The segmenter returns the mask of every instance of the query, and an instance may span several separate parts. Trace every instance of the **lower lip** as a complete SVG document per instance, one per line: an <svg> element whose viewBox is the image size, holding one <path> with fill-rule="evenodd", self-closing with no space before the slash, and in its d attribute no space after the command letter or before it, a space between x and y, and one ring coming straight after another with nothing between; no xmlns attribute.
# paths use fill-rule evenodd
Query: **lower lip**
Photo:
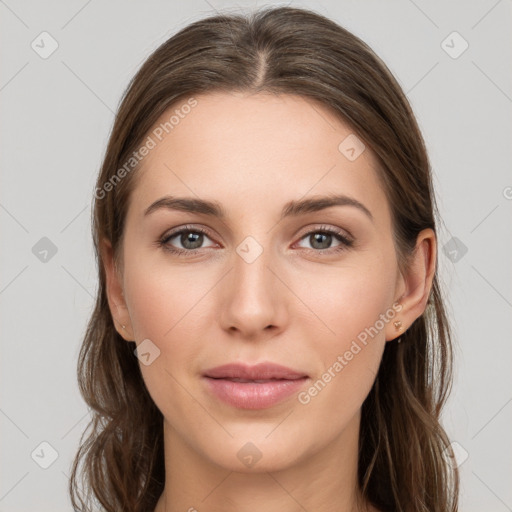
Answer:
<svg viewBox="0 0 512 512"><path fill-rule="evenodd" d="M244 383L223 379L217 379L205 377L208 387L219 399L232 406L243 409L262 409L272 407L290 396L298 392L303 387L307 377L294 380L278 380L262 383Z"/></svg>

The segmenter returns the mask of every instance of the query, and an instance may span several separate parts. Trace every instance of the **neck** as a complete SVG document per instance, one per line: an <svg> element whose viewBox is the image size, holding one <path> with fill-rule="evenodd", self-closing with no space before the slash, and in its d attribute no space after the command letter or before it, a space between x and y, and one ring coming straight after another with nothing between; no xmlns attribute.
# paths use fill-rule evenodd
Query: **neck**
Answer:
<svg viewBox="0 0 512 512"><path fill-rule="evenodd" d="M373 509L364 507L359 492L357 478L358 444L360 418L358 414L337 439L288 467L276 470L241 472L229 470L218 465L193 448L164 419L164 435L166 482L164 491L154 512L202 511L215 512L253 512L264 510L278 510L282 512L290 512L300 510L313 510L317 512L356 512Z"/></svg>

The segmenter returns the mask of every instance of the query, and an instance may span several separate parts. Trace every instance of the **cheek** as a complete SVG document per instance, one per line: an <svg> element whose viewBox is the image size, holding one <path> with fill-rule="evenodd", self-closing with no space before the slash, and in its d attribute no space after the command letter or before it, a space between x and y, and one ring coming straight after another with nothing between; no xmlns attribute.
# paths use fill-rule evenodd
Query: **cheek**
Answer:
<svg viewBox="0 0 512 512"><path fill-rule="evenodd" d="M141 262L136 265L126 266L125 281L126 298L135 336L138 341L148 337L158 344L171 339L176 330L183 329L190 316L197 315L201 308L201 301L209 289L205 282L197 279L197 273L189 272L178 267L167 267L160 265L145 265Z"/></svg>
<svg viewBox="0 0 512 512"><path fill-rule="evenodd" d="M365 264L362 259L357 265L336 268L303 282L299 292L316 315L310 315L298 326L310 342L309 351L317 357L319 363L312 387L305 394L301 403L315 402L315 407L331 410L334 415L342 414L340 409L335 407L336 403L343 404L343 415L349 411L356 412L372 386L378 370L385 345L385 328L395 317L395 311L392 307L396 274L393 269L392 261L375 258Z"/></svg>
<svg viewBox="0 0 512 512"><path fill-rule="evenodd" d="M152 348L158 356L148 365L140 364L140 369L148 390L159 409L169 417L181 417L187 410L186 405L190 405L190 398L182 387L184 382L183 376L193 367L198 354L201 350L200 341L204 336L199 336L197 318L204 318L207 301L202 300L209 290L206 281L196 284L194 277L185 271L150 265L146 266L140 264L130 267L126 264L125 281L125 289L127 302L135 338L138 344L148 338L156 348Z"/></svg>
<svg viewBox="0 0 512 512"><path fill-rule="evenodd" d="M212 287L219 277L198 273L197 268L186 268L178 265L144 264L139 257L136 265L127 265L124 279L126 298L135 339L139 343L144 340L149 339L158 348L159 356L151 366L140 366L149 387L153 383L158 387L160 383L167 382L166 386L177 384L172 378L195 371L198 357L204 349L205 329L211 325L215 317L212 305Z"/></svg>
<svg viewBox="0 0 512 512"><path fill-rule="evenodd" d="M381 315L391 308L393 300L397 273L392 258L362 257L359 261L342 266L321 269L313 274L300 272L294 278L294 290L315 315L309 315L311 327L319 329L320 339L324 340L327 347L343 348L344 344L357 336L366 329L374 325ZM379 321L378 327L383 327Z"/></svg>

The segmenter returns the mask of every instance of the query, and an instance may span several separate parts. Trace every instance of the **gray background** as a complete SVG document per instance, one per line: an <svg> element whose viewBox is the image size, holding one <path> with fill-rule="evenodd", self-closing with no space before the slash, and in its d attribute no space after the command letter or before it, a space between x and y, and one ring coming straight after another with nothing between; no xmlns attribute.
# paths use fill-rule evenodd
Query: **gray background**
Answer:
<svg viewBox="0 0 512 512"><path fill-rule="evenodd" d="M119 99L130 78L152 50L185 25L217 10L243 11L264 4L197 0L188 2L138 1L26 1L0 0L2 71L0 81L1 120L1 162L0 219L2 236L0 269L1 339L2 346L0 424L1 431L0 512L71 510L67 494L69 468L81 433L90 417L76 386L76 358L95 295L96 271L90 236L90 205L95 180ZM454 390L445 413L445 425L458 450L462 482L461 511L512 511L511 365L511 238L512 178L510 167L512 83L511 76L511 0L453 1L449 2L418 0L332 1L292 3L297 6L309 7L337 21L370 44L394 72L413 105L429 149L444 227L440 230L440 273L450 299L458 357ZM45 60L31 47L31 43L50 49L50 39L41 40L43 30L59 43L56 51Z"/></svg>

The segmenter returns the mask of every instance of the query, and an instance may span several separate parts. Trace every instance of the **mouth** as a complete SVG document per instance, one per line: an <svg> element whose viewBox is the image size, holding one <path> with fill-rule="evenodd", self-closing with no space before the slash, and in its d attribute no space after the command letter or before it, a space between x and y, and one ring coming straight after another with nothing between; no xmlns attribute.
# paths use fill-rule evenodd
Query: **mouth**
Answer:
<svg viewBox="0 0 512 512"><path fill-rule="evenodd" d="M268 362L264 362L252 366L239 363L231 363L215 367L205 371L203 375L207 377L221 379L236 379L250 381L281 380L295 380L309 376L306 373L273 363Z"/></svg>
<svg viewBox="0 0 512 512"><path fill-rule="evenodd" d="M276 405L292 395L299 392L309 378L305 373L272 363L262 363L252 366L235 363L221 366L207 370L203 375L208 391L223 402L240 409L264 409Z"/></svg>
<svg viewBox="0 0 512 512"><path fill-rule="evenodd" d="M298 380L296 379L248 379L234 378L230 378L224 377L226 378L219 378L223 380L228 380L232 382L249 383L259 383L257 384L264 383L273 382L285 380Z"/></svg>

